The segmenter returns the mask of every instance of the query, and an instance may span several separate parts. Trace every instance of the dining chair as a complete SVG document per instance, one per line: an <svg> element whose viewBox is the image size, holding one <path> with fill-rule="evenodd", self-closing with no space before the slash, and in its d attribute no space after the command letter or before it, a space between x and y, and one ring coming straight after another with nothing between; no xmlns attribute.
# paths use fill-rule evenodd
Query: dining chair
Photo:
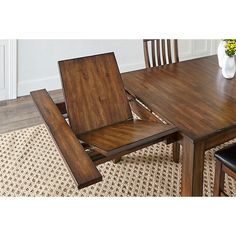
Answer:
<svg viewBox="0 0 236 236"><path fill-rule="evenodd" d="M171 39L144 39L143 42L144 55L145 63L146 68L154 67L168 64L175 63L179 62L178 47L178 43L177 39L169 40Z"/></svg>
<svg viewBox="0 0 236 236"><path fill-rule="evenodd" d="M236 144L233 144L229 146L215 152L216 163L215 166L215 173L214 186L213 195L216 196L227 196L227 195L224 191L225 174L227 174L236 180Z"/></svg>
<svg viewBox="0 0 236 236"><path fill-rule="evenodd" d="M171 40L169 39L144 39L143 42L144 57L145 63L146 68L148 68L160 66L168 64L175 63L179 62L178 45L178 40L176 39ZM173 154L173 160L177 163L179 162L180 154L180 144L177 142L173 142L172 146ZM148 108L149 112L153 113L151 109ZM155 114L159 117L160 117L160 114Z"/></svg>
<svg viewBox="0 0 236 236"><path fill-rule="evenodd" d="M62 105L58 106L53 102L46 90L41 90L30 93L58 147L78 184L78 188L82 188L101 181L102 177L95 165L119 158L124 155L161 141L167 138L175 138L177 134L177 128L171 124L165 124L148 119L146 120L134 119L132 114L127 96L115 57L114 53L108 53L97 55L59 61L59 66L65 100L65 106ZM68 124L61 113L66 110L68 119Z"/></svg>

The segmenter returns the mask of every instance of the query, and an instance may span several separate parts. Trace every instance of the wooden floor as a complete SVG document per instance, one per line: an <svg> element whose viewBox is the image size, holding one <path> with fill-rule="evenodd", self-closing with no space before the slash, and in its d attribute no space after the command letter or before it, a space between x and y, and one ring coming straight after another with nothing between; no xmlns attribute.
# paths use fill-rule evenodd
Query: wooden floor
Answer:
<svg viewBox="0 0 236 236"><path fill-rule="evenodd" d="M0 133L4 133L24 128L36 125L43 123L42 119L30 96L25 96L14 100L2 101L0 101ZM57 90L49 92L54 101L55 102L59 102L64 101L62 90Z"/></svg>

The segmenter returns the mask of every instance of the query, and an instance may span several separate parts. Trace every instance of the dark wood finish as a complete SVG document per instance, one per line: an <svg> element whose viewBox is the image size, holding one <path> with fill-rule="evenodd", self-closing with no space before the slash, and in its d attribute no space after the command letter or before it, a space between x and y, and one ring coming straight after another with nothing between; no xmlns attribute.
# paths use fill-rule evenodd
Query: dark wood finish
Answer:
<svg viewBox="0 0 236 236"><path fill-rule="evenodd" d="M140 119L147 120L155 122L162 124L164 123L162 122L157 117L153 114L152 114L150 110L139 102L135 97L127 93L127 95L131 109Z"/></svg>
<svg viewBox="0 0 236 236"><path fill-rule="evenodd" d="M102 176L101 175L90 158L86 153L78 140L64 119L59 110L53 101L45 90L35 91L30 93L45 122L65 160L69 167L78 185L78 188L82 188L102 180Z"/></svg>
<svg viewBox="0 0 236 236"><path fill-rule="evenodd" d="M179 128L181 135L187 137L189 141L183 141L183 171L182 194L188 196L193 195L198 196L202 195L203 165L203 161L204 151L208 149L221 144L230 139L236 137L236 79L227 80L223 77L217 61L217 56L206 57L172 64L125 73L122 76L126 90L135 95L140 101L145 103L152 111Z"/></svg>
<svg viewBox="0 0 236 236"><path fill-rule="evenodd" d="M172 144L173 158L174 162L178 163L179 162L180 154L180 145L176 140L178 139L175 139Z"/></svg>
<svg viewBox="0 0 236 236"><path fill-rule="evenodd" d="M15 100L1 101L0 104L0 133L9 132L15 130L29 127L41 124L43 120L34 103L31 96L25 96L19 98ZM62 90L56 90L48 92L56 104L62 115L65 117L67 113L66 109ZM114 158L107 157L99 153L92 149L88 144L82 143L84 149L90 149L86 153L88 154L96 166L97 165L102 164L108 160L112 160ZM132 100L130 103L133 111L137 114L143 119L152 121L161 122L156 117L151 114L149 110L146 109L138 104L139 113L132 107L131 103L137 103ZM167 138L172 142L176 139L176 135L171 135ZM128 98L133 100L133 96Z"/></svg>
<svg viewBox="0 0 236 236"><path fill-rule="evenodd" d="M221 191L221 196L228 197L228 195L226 193L222 192Z"/></svg>
<svg viewBox="0 0 236 236"><path fill-rule="evenodd" d="M59 64L67 109L69 119L73 132L77 135L96 129L132 118L131 112L121 78L117 64L113 53L108 53L106 54L93 56L69 60L60 61Z"/></svg>
<svg viewBox="0 0 236 236"><path fill-rule="evenodd" d="M227 167L228 166L223 165L222 167L222 171L230 176L236 180L236 173Z"/></svg>
<svg viewBox="0 0 236 236"><path fill-rule="evenodd" d="M129 149L125 149L119 153L115 155L108 156L104 156L100 158L101 159L95 161L95 164L98 165L107 161L119 159L120 157L130 153L133 152L134 152L141 149L146 147L150 145L156 144L156 143L164 141L167 138L165 137L161 137L163 138L155 139L151 142L148 143L148 144L144 142L142 145L134 147L135 148ZM172 133L174 134L170 134L169 137L172 137L173 135L173 138L176 137L176 133Z"/></svg>
<svg viewBox="0 0 236 236"><path fill-rule="evenodd" d="M219 144L219 140L221 140L222 143L226 142L236 137L236 126L234 125L233 125L221 130L216 130L218 131L208 136L207 140L205 140L205 144L206 150L210 149L218 145Z"/></svg>
<svg viewBox="0 0 236 236"><path fill-rule="evenodd" d="M126 89L136 96L152 110L168 120L173 124L180 128L182 132L194 140L203 139L207 136L209 139L224 132L231 132L233 128L236 128L236 80L228 80L224 79L218 64L216 56L211 56L178 63L166 65L160 68L150 68L122 74ZM212 140L209 146L216 145Z"/></svg>
<svg viewBox="0 0 236 236"><path fill-rule="evenodd" d="M167 39L167 47L168 59L169 63L172 63L171 48L171 43L170 39Z"/></svg>
<svg viewBox="0 0 236 236"><path fill-rule="evenodd" d="M171 124L164 124L151 121L150 112L142 110L137 104L136 108L142 116L147 116L150 120L135 120L133 119L127 96L114 54L115 53L107 53L98 55L61 61L59 63L66 105L66 107L63 103L57 104L57 111L63 114L67 112L71 128L70 132L75 134L78 138L77 142L82 149L87 149L82 154L86 157L90 156L91 160L98 164L112 159L119 160L121 156L153 144L177 133L176 127ZM35 103L41 108L42 112L46 111L51 112L50 108L55 109L56 105L49 107L48 103L40 104ZM92 169L91 163L88 163L88 167L81 165L86 170ZM49 126L56 122L52 119L46 121ZM68 154L67 159L75 158ZM32 96L37 96L32 92ZM39 98L36 102L40 103ZM84 160L82 158L78 163ZM78 140L83 143L81 145ZM70 142L67 142L68 147Z"/></svg>
<svg viewBox="0 0 236 236"><path fill-rule="evenodd" d="M146 68L154 67L167 64L179 62L178 47L178 43L177 39L172 40L168 39L167 40L161 39L163 40L157 39L144 39L143 42L144 52L144 56Z"/></svg>
<svg viewBox="0 0 236 236"><path fill-rule="evenodd" d="M179 58L178 47L178 40L174 40L174 54L175 62L179 62Z"/></svg>
<svg viewBox="0 0 236 236"><path fill-rule="evenodd" d="M191 196L191 195L195 196L199 195L200 197L202 194L203 175L204 163L204 142L193 143L192 140L185 136L183 138L183 165L182 170L184 174L182 177L182 196Z"/></svg>
<svg viewBox="0 0 236 236"><path fill-rule="evenodd" d="M172 125L168 125L142 120L127 120L127 121L115 124L91 131L84 134L79 135L78 138L86 143L90 144L92 146L99 152L106 156L115 155L124 151L132 150L133 148L138 147L142 145L148 145L154 141L167 136L177 131L177 129Z"/></svg>
<svg viewBox="0 0 236 236"><path fill-rule="evenodd" d="M65 102L59 102L61 103L56 103L56 105L60 112L63 116L65 118L69 117L68 116Z"/></svg>
<svg viewBox="0 0 236 236"><path fill-rule="evenodd" d="M162 124L164 123L154 115L153 114L150 109L149 109L139 102L135 97L127 92L127 97L129 101L129 106L130 104L131 109L139 118L143 120L147 120ZM116 158L112 161L115 163L117 163L122 160L120 159L122 158L121 156ZM175 155L175 153L172 154ZM176 160L176 159L177 158L173 159Z"/></svg>
<svg viewBox="0 0 236 236"><path fill-rule="evenodd" d="M163 38L161 41L162 55L162 59L163 65L167 64L166 59L166 50L165 41Z"/></svg>
<svg viewBox="0 0 236 236"><path fill-rule="evenodd" d="M214 184L213 195L216 196L229 196L224 192L224 188L225 174L229 175L231 177L236 180L236 173L226 166L220 161L216 159L215 172Z"/></svg>
<svg viewBox="0 0 236 236"><path fill-rule="evenodd" d="M149 107L144 107L144 105L140 103L138 99L137 99L133 96L129 94L126 95L128 95L129 103L133 112L142 119L157 122L163 124L163 122L154 115L150 109L147 108ZM180 154L180 145L177 141L177 140L176 136L175 138L170 140L169 136L168 138L167 136L166 144L168 144L172 143L173 157L174 162L178 163L179 162ZM114 161L116 163L122 159L120 158L119 158ZM165 121L167 124L169 123Z"/></svg>
<svg viewBox="0 0 236 236"><path fill-rule="evenodd" d="M147 41L144 41L143 44L144 50L144 54L145 64L147 68L151 67L149 58L149 54Z"/></svg>
<svg viewBox="0 0 236 236"><path fill-rule="evenodd" d="M179 41L175 40L166 39L168 40L161 39L163 40L157 39L144 39L143 41L144 51L144 55L146 68L155 67L157 66L169 64L174 62L175 63L179 62L178 49L178 42ZM180 148L180 144L178 143L173 142L172 149L173 147L173 157L174 161L178 163L179 162L179 158L180 152L179 154ZM173 48L174 53L174 57L172 60L172 46ZM147 45L151 43L151 47ZM150 58L150 53L151 55L151 61ZM168 56L168 61L167 59Z"/></svg>
<svg viewBox="0 0 236 236"><path fill-rule="evenodd" d="M214 184L213 195L215 196L219 196L222 194L220 193L224 191L224 180L225 174L222 170L222 163L218 160L216 160L215 167L215 173Z"/></svg>
<svg viewBox="0 0 236 236"><path fill-rule="evenodd" d="M142 119L152 121L157 123L164 124L146 108L137 101L132 95L128 94L127 95L132 111ZM89 152L88 153L88 154L95 164L101 164L107 161L107 157L93 150ZM56 104L62 115L66 118L68 117L65 102L61 102ZM179 154L179 144L178 146L173 148L173 158L175 162L178 162ZM114 158L114 163L119 163L117 162L121 161L121 156L118 156L115 160ZM82 143L83 146L86 150L86 148L91 149L91 148L92 147L85 143ZM176 136L167 136L169 141L171 137L173 139L171 140L176 140ZM175 145L175 143L172 144ZM168 140L167 143L168 145Z"/></svg>

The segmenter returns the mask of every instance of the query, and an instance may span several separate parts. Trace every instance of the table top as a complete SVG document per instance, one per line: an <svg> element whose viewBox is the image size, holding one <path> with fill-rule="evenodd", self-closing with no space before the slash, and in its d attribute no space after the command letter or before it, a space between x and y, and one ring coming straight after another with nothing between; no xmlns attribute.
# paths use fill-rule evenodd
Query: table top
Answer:
<svg viewBox="0 0 236 236"><path fill-rule="evenodd" d="M178 127L181 132L194 140L202 139L215 134L225 129L228 129L236 126L236 77L230 80L224 78L218 65L217 56L210 56L181 62L158 67L145 69L124 73L121 75L124 82L126 89L135 95L151 109Z"/></svg>

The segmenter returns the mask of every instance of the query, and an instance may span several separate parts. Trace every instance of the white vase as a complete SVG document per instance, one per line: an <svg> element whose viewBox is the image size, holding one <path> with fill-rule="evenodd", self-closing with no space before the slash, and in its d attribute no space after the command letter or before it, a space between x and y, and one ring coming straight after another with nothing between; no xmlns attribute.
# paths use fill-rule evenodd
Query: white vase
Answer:
<svg viewBox="0 0 236 236"><path fill-rule="evenodd" d="M219 67L222 68L223 59L225 54L225 46L226 42L225 41L221 41L219 44L217 51L218 61Z"/></svg>
<svg viewBox="0 0 236 236"><path fill-rule="evenodd" d="M226 55L223 57L222 66L222 73L224 77L228 79L232 79L235 75L236 71L236 66L235 59L234 55L233 57L230 57Z"/></svg>

